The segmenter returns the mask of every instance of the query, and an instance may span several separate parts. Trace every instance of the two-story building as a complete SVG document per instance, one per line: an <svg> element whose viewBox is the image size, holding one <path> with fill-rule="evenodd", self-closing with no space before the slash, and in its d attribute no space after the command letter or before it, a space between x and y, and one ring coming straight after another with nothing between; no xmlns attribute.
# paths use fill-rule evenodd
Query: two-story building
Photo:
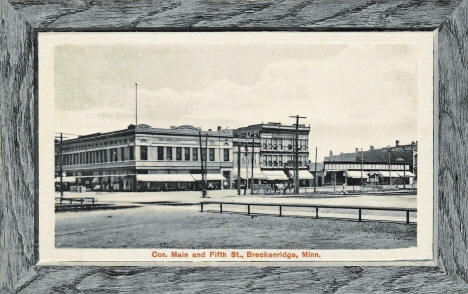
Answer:
<svg viewBox="0 0 468 294"><path fill-rule="evenodd" d="M253 141L257 144L256 147L259 151L258 156L259 164L256 166L260 169L257 172L259 178L263 176L263 180L272 181L284 182L293 178L294 174L295 146L296 130L296 125L284 125L280 123L268 122L235 129L233 133L235 140L240 140ZM298 151L299 155L298 159L300 186L307 186L313 185L313 175L308 171L309 155L309 148L308 146L310 127L300 124L298 126Z"/></svg>
<svg viewBox="0 0 468 294"><path fill-rule="evenodd" d="M154 128L147 125L130 125L128 129L105 133L96 133L56 143L56 178L60 169L60 158L62 158L62 169L67 181L96 190L115 191L148 191L171 190L191 190L200 188L202 171L201 158L206 158L206 163L203 168L207 175L205 179L211 188L221 188L228 184L232 167L232 130L222 129L204 131L191 126L170 127L170 129Z"/></svg>

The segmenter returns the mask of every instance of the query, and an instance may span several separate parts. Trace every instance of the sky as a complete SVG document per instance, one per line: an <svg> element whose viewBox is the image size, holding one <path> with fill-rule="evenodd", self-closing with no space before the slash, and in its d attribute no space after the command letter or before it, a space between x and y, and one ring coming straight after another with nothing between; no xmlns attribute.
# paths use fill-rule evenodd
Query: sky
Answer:
<svg viewBox="0 0 468 294"><path fill-rule="evenodd" d="M381 147L394 144L397 139L403 144L416 140L417 130L417 51L414 45L402 43L389 44L357 43L310 44L306 42L293 44L260 42L237 44L169 44L135 45L130 43L117 45L60 45L55 48L55 113L56 131L72 134L85 134L123 129L135 122L135 83L138 83L138 123L144 123L154 127L167 128L173 125L191 125L205 129L214 129L218 126L234 128L270 121L291 124L295 121L289 116L298 114L307 117L300 122L310 125L309 145L311 150L310 159L314 162L314 149L317 145L319 162L332 150L336 154L342 152L353 152L356 147L368 149L370 145Z"/></svg>

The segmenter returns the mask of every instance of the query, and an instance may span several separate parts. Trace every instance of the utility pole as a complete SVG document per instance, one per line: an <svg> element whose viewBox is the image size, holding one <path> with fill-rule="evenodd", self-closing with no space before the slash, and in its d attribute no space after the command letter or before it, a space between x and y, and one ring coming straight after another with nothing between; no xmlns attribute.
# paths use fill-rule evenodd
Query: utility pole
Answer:
<svg viewBox="0 0 468 294"><path fill-rule="evenodd" d="M298 137L298 133L299 119L301 118L305 118L307 117L302 117L298 115L294 116L289 116L296 119L295 128L295 158L294 162L295 166L294 175L294 191L297 195L299 192L299 173L298 166L299 156Z"/></svg>
<svg viewBox="0 0 468 294"><path fill-rule="evenodd" d="M251 184L250 182L251 188L251 195L253 195L253 191L254 177L254 166L255 154L254 149L255 151L254 145L255 141L253 138L252 143L252 147L251 168Z"/></svg>
<svg viewBox="0 0 468 294"><path fill-rule="evenodd" d="M207 169L208 171L207 165L209 153L208 155L208 133L206 133L205 136L205 152L204 175L203 181L204 181L204 196L205 198L207 191L206 193L207 186L208 188L207 181Z"/></svg>
<svg viewBox="0 0 468 294"><path fill-rule="evenodd" d="M363 148L361 148L361 192L363 189Z"/></svg>
<svg viewBox="0 0 468 294"><path fill-rule="evenodd" d="M318 148L316 145L315 152L315 156L314 173L314 193L316 193L317 181L318 181L317 176L317 152Z"/></svg>
<svg viewBox="0 0 468 294"><path fill-rule="evenodd" d="M240 142L238 142L237 163L237 195L240 195L241 181L241 146Z"/></svg>
<svg viewBox="0 0 468 294"><path fill-rule="evenodd" d="M388 157L389 173L389 187L390 189L392 184L391 175L391 150L389 147L388 152Z"/></svg>
<svg viewBox="0 0 468 294"><path fill-rule="evenodd" d="M59 174L60 180L60 194L62 199L63 197L63 150L62 146L63 142L63 133L60 133L60 150L59 148L60 154L60 166L59 170L60 176Z"/></svg>
<svg viewBox="0 0 468 294"><path fill-rule="evenodd" d="M137 96L137 91L138 85L139 84L135 83L135 119L134 138L134 151L133 149L134 154L134 158L135 162L137 161L136 154L136 147L137 149L136 140L138 120L138 106L137 101L138 103ZM138 188L137 173L136 166L135 169L135 179L134 177L135 183L135 191L138 192Z"/></svg>
<svg viewBox="0 0 468 294"><path fill-rule="evenodd" d="M138 85L139 84L135 83L135 128L138 124L138 106L137 93Z"/></svg>
<svg viewBox="0 0 468 294"><path fill-rule="evenodd" d="M248 144L246 140L245 143L245 159L246 175L246 182L244 188L244 195L246 195L246 193L247 187L249 183L248 170Z"/></svg>
<svg viewBox="0 0 468 294"><path fill-rule="evenodd" d="M199 130L199 137L200 155L201 173L201 177L202 193L202 197L204 197L203 193L204 191L204 174L203 159L203 155L202 148L203 150L202 141L201 130Z"/></svg>

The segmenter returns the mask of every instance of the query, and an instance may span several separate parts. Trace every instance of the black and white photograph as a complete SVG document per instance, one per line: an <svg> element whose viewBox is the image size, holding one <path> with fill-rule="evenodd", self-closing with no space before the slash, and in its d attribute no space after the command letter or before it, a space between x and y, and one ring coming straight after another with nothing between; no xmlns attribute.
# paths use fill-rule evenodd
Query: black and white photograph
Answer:
<svg viewBox="0 0 468 294"><path fill-rule="evenodd" d="M40 176L47 179L42 182L40 220L54 222L42 237L54 249L80 249L75 260L80 260L87 249L146 249L148 261L335 261L432 259L433 218L432 113L432 32L357 33L217 32L145 33L40 33L39 38L39 87L40 134L50 141L41 145Z"/></svg>

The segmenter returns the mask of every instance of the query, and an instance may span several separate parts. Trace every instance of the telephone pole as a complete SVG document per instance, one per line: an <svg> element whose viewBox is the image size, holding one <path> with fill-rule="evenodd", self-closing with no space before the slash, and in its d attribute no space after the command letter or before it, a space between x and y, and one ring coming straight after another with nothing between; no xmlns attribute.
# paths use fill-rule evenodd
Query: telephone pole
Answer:
<svg viewBox="0 0 468 294"><path fill-rule="evenodd" d="M138 85L139 84L135 83L135 128L138 124L138 104L137 95Z"/></svg>
<svg viewBox="0 0 468 294"><path fill-rule="evenodd" d="M302 118L307 118L297 115L295 116L290 116L290 118L294 118L296 119L295 128L295 158L294 163L295 167L294 174L294 191L297 195L299 192L299 171L298 166L299 156L298 137L298 133L299 119Z"/></svg>
<svg viewBox="0 0 468 294"><path fill-rule="evenodd" d="M63 197L63 150L62 146L63 140L63 133L60 133L60 156L60 166L59 170L60 176L59 174L60 180L60 193L62 199Z"/></svg>
<svg viewBox="0 0 468 294"><path fill-rule="evenodd" d="M255 152L254 153L255 147L255 141L253 138L252 142L251 165L251 184L250 182L251 188L251 195L253 195L253 191L254 177L254 168Z"/></svg>
<svg viewBox="0 0 468 294"><path fill-rule="evenodd" d="M241 183L241 145L239 141L237 148L238 146L237 159L237 195L240 195Z"/></svg>
<svg viewBox="0 0 468 294"><path fill-rule="evenodd" d="M246 140L245 143L245 160L246 178L246 182L244 188L244 195L246 195L247 187L249 183L248 168L248 162L249 164L248 155L248 144Z"/></svg>
<svg viewBox="0 0 468 294"><path fill-rule="evenodd" d="M363 148L361 148L361 192L363 189Z"/></svg>
<svg viewBox="0 0 468 294"><path fill-rule="evenodd" d="M206 191L208 187L207 182L207 170L208 154L208 133L206 133L205 136L205 155L204 172L203 182L204 182L203 196L204 198L207 194L207 191Z"/></svg>
<svg viewBox="0 0 468 294"><path fill-rule="evenodd" d="M204 197L204 167L203 154L202 149L203 151L202 140L201 130L199 130L199 139L200 153L201 175L202 197Z"/></svg>
<svg viewBox="0 0 468 294"><path fill-rule="evenodd" d="M316 147L315 150L315 156L314 173L314 193L316 193L317 181L318 181L317 176L317 153L318 147Z"/></svg>

